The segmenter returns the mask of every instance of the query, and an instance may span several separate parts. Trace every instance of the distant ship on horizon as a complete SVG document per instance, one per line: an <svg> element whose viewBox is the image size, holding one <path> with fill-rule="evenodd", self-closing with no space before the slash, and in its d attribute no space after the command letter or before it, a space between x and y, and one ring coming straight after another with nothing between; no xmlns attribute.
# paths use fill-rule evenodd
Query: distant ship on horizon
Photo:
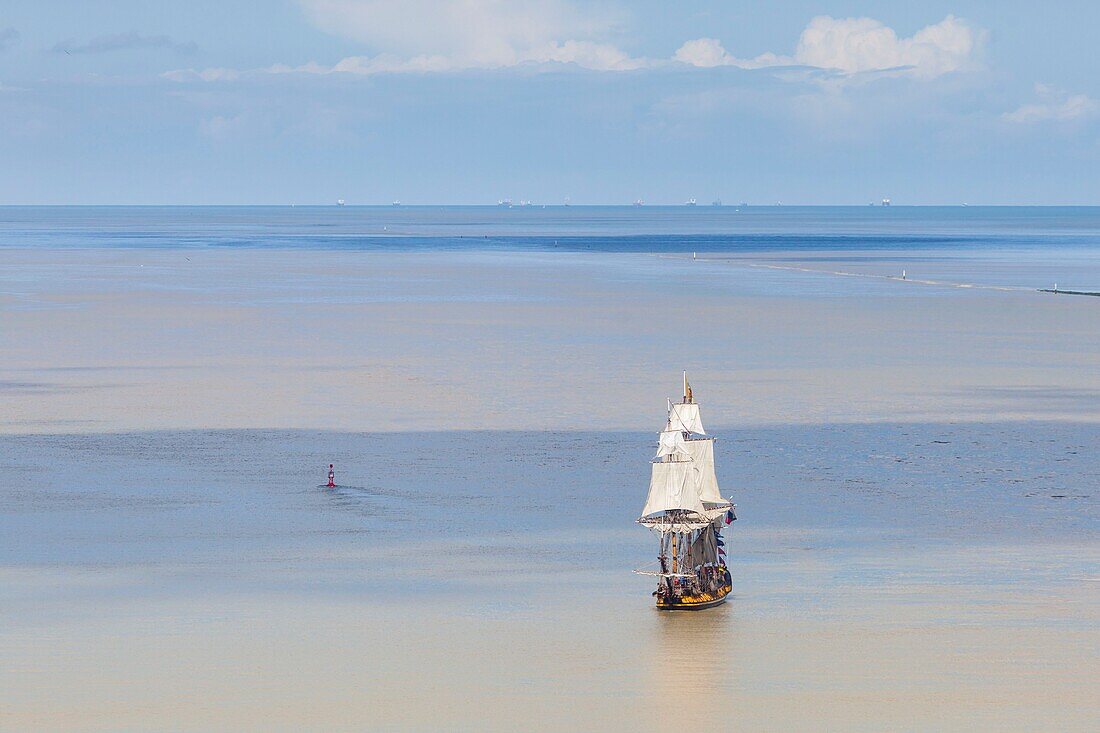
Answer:
<svg viewBox="0 0 1100 733"><path fill-rule="evenodd" d="M694 198L690 198L689 200L685 202L686 207L687 206L696 206L697 204L696 199Z"/></svg>

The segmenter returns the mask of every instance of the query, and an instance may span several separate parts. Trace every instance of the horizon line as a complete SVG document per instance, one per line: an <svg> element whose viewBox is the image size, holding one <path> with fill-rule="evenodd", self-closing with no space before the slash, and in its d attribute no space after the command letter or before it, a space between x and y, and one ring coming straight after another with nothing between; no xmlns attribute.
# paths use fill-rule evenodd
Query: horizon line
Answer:
<svg viewBox="0 0 1100 733"><path fill-rule="evenodd" d="M760 203L742 202L735 204L640 203L536 203L507 205L496 203L473 204L469 203L291 203L0 203L0 209L21 208L217 208L298 208L370 209L379 208L391 209L410 208L481 208L504 209L588 208L669 209L690 209L791 208L853 208L857 209L884 208L1100 208L1100 202L1093 204L1071 203L986 203L978 204L912 203L887 205L876 203L855 204L811 203Z"/></svg>

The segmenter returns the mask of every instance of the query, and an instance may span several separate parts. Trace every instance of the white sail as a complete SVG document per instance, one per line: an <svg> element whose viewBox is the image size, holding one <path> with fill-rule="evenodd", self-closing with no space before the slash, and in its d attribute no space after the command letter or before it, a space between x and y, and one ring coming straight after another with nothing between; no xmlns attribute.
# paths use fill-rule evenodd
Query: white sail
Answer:
<svg viewBox="0 0 1100 733"><path fill-rule="evenodd" d="M672 456L678 460L686 460L691 458L691 454L688 446L688 442L684 438L682 430L670 430L659 433L659 443L657 453L653 458L663 458L667 456Z"/></svg>
<svg viewBox="0 0 1100 733"><path fill-rule="evenodd" d="M677 430L704 435L706 434L702 424L698 404L692 403L673 403L670 407L669 420L665 431L672 431Z"/></svg>
<svg viewBox="0 0 1100 733"><path fill-rule="evenodd" d="M694 470L695 485L700 497L701 501L709 503L725 503L725 499L721 496L715 472L713 448L713 438L685 441L684 444L691 456Z"/></svg>
<svg viewBox="0 0 1100 733"><path fill-rule="evenodd" d="M692 461L653 462L651 482L642 517L671 510L688 510L702 514L705 510L696 488Z"/></svg>

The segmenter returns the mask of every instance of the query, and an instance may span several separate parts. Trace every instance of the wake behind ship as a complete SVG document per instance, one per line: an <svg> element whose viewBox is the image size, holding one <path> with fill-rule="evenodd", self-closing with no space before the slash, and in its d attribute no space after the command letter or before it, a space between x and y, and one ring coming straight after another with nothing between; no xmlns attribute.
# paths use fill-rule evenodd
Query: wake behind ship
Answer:
<svg viewBox="0 0 1100 733"><path fill-rule="evenodd" d="M732 589L731 575L726 565L722 529L736 519L734 504L721 496L714 468L713 438L707 436L685 372L683 382L683 402L668 404L668 420L659 437L657 454L653 457L651 480L646 503L638 522L654 531L659 536L659 554L656 570L642 569L634 572L658 577L658 585L655 593L657 608L665 610L709 608L721 604Z"/></svg>

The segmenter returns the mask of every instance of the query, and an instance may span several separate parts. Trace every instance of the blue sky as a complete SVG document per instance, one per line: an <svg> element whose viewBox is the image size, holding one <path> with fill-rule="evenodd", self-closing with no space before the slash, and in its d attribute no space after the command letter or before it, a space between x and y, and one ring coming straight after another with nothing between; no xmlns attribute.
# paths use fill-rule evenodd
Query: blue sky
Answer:
<svg viewBox="0 0 1100 733"><path fill-rule="evenodd" d="M681 202L691 197L760 203L861 204L888 196L898 203L1100 204L1100 56L1094 49L1100 9L1095 3L973 2L597 2L318 0L258 2L64 2L4 0L0 16L0 203L329 203L340 197L351 203L491 203L502 197L548 203Z"/></svg>

